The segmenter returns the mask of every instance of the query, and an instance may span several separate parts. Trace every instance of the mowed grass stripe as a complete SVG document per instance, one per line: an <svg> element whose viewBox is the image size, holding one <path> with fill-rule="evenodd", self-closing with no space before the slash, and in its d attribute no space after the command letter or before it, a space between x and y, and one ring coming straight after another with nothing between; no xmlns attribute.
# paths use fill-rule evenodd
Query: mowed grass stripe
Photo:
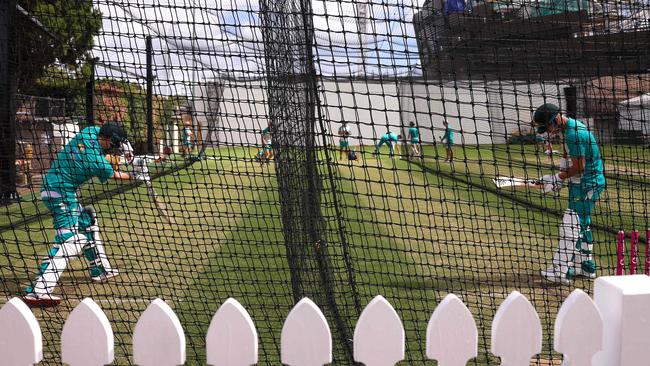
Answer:
<svg viewBox="0 0 650 366"><path fill-rule="evenodd" d="M116 302L102 301L101 306L111 321L116 335L116 348L117 364L129 364L130 338L135 322L148 303L128 300L152 299L158 297L188 301L202 301L186 294L186 288L214 255L209 254L219 250L221 245L231 239L229 231L234 227L242 227L238 222L244 217L255 217L254 199L249 191L240 190L241 186L263 186L262 181L270 176L247 174L249 170L258 169L247 163L226 163L218 167L213 161L153 183L177 221L177 225L171 227L163 221L156 218L157 212L153 209L143 188L114 197L95 206L100 213L104 239L111 262L123 272L115 281L102 285L90 285L84 261L73 261L70 270L62 277L60 290L68 300L57 308L43 311L35 310L44 334L46 357L52 360L58 349L58 335L69 312L83 297L95 297L108 300L116 297ZM2 236L5 259L11 264L2 266L3 288L10 289L6 295L16 295L32 279L38 262L50 246L51 218L22 230L10 232L14 237ZM228 170L228 177L217 175ZM230 268L229 271L236 272L238 268Z"/></svg>

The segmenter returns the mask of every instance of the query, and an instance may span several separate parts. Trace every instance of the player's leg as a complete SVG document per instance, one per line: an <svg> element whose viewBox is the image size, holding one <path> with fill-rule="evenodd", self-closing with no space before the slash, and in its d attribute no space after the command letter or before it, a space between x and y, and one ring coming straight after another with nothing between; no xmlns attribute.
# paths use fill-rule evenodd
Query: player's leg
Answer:
<svg viewBox="0 0 650 366"><path fill-rule="evenodd" d="M380 150L380 149L385 142L384 140L380 140L377 145L376 144L375 151L374 150L373 155L378 155Z"/></svg>
<svg viewBox="0 0 650 366"><path fill-rule="evenodd" d="M389 141L388 143L389 149L389 156L392 157L394 156L395 150L395 143L393 141Z"/></svg>
<svg viewBox="0 0 650 366"><path fill-rule="evenodd" d="M268 159L268 148L266 144L262 146L260 163L261 163L262 167L263 165Z"/></svg>
<svg viewBox="0 0 650 366"><path fill-rule="evenodd" d="M578 214L580 221L580 228L581 232L580 239L576 245L576 254L574 262L574 272L576 276L583 276L589 278L596 278L596 264L593 258L593 248L594 246L593 235L590 228L591 220L591 215L595 207L596 202L599 197L601 189L594 189L585 191L578 185L571 185L569 193L570 207Z"/></svg>
<svg viewBox="0 0 650 366"><path fill-rule="evenodd" d="M273 150L271 145L270 144L267 146L266 159L266 164L269 165L271 160L273 157Z"/></svg>
<svg viewBox="0 0 650 366"><path fill-rule="evenodd" d="M26 290L25 301L29 306L55 306L62 300L52 294L58 283L60 277L67 266L69 260L79 255L87 241L85 236L77 234L77 226L79 214L78 210L79 206L75 198L62 196L54 193L46 192L43 201L46 207L52 212L54 225L56 232L53 245L47 255L39 265L37 277Z"/></svg>
<svg viewBox="0 0 650 366"><path fill-rule="evenodd" d="M414 141L412 145L412 148L413 156L416 157L420 155L419 150L419 141Z"/></svg>
<svg viewBox="0 0 650 366"><path fill-rule="evenodd" d="M576 245L580 239L580 220L577 213L570 208L565 210L559 232L559 241L558 248L553 257L552 264L548 269L541 271L541 275L546 279L552 282L567 284L574 278L574 263L576 251Z"/></svg>
<svg viewBox="0 0 650 366"><path fill-rule="evenodd" d="M263 150L264 152L263 148L258 148L258 150L255 156L255 158L257 161L261 161L263 156Z"/></svg>
<svg viewBox="0 0 650 366"><path fill-rule="evenodd" d="M91 280L97 283L104 282L110 278L117 276L119 273L117 269L112 268L105 251L102 239L101 238L99 225L95 210L92 206L86 206L83 209L79 219L79 232L86 236L87 242L83 249L83 253L89 264L89 268Z"/></svg>

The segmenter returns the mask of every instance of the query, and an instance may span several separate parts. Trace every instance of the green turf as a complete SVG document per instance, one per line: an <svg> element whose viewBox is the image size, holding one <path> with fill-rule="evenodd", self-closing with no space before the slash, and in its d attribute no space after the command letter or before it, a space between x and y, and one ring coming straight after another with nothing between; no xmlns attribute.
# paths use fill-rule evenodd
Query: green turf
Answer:
<svg viewBox="0 0 650 366"><path fill-rule="evenodd" d="M544 332L544 352L538 359L558 358L550 348L554 316L572 287L547 286L537 273L551 259L560 218L553 212L566 206L566 196L544 196L535 191L495 192L490 181L495 175L538 176L551 172L553 162L543 155L534 155L534 147L495 146L459 148L456 163L444 163L444 150L425 146L423 162L393 159L383 155L377 160L365 152L357 163L334 160L334 182L323 169L323 216L327 219L325 228L338 308L348 331L354 328L356 315L339 233L342 229L352 263L357 294L362 307L379 293L389 299L404 322L407 340L407 360L403 364L423 364L426 324L431 313L446 294L453 292L461 297L474 315L480 328L480 356L476 364L485 364L494 358L488 355L490 324L497 307L513 289L527 295L540 314ZM204 337L213 313L228 297L237 298L251 314L260 336L260 364L279 365L279 346L282 323L294 302L289 266L287 262L275 169L251 160L255 149L227 148L206 152L212 159L197 162L189 168L153 180L177 224L171 225L157 217L143 186L128 190L96 203L111 259L124 273L107 285L90 285L82 260L76 261L62 279L61 288L67 299L57 310L35 311L44 332L46 358L58 351L58 336L66 314L85 296L97 299L112 323L116 336L117 365L130 363L130 335L139 314L154 297L164 298L178 314L188 339L188 364L202 364ZM38 221L0 233L0 272L5 296L17 295L30 280L39 260L49 246L51 220L46 214ZM645 208L635 204L636 196L647 193L619 174L610 179L607 194L603 196L594 221L608 228L648 226ZM597 254L602 273L612 273L614 261L614 242L611 233L596 229ZM640 170L645 166L631 157L632 150L609 146L604 151L609 160L619 161L621 170L628 161ZM335 336L335 355L343 358L345 353L331 308L321 303ZM9 206L13 220L32 215L39 202ZM85 188L87 194L101 192L113 186L93 184ZM591 291L590 281L578 280L574 285ZM532 209L521 201L550 208L546 210ZM325 151L321 149L319 157L325 159Z"/></svg>

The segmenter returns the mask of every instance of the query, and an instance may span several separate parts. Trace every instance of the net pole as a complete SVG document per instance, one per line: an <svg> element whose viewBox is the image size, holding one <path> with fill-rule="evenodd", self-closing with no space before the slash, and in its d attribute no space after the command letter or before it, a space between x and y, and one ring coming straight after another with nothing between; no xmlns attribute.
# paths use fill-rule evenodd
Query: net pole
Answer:
<svg viewBox="0 0 650 366"><path fill-rule="evenodd" d="M0 138L4 143L0 145L0 202L5 202L17 197L16 187L15 148L16 131L15 127L14 98L16 89L15 66L15 35L15 22L16 0L7 0L0 3Z"/></svg>
<svg viewBox="0 0 650 366"><path fill-rule="evenodd" d="M153 83L154 75L153 77L152 54L153 54L152 47L152 40L151 36L147 36L146 39L146 88L146 112L147 134L147 151L150 155L154 152L153 131Z"/></svg>
<svg viewBox="0 0 650 366"><path fill-rule="evenodd" d="M86 122L87 126L93 126L95 121L94 110L94 100L95 78L95 65L98 58L94 58L90 60L90 73L88 81L86 83L86 101L85 105L86 113Z"/></svg>

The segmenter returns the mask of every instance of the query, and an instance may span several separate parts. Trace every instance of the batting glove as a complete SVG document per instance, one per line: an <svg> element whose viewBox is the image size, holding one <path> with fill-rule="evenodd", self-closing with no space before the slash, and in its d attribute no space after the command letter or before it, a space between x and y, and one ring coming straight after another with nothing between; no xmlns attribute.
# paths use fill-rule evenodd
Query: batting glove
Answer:
<svg viewBox="0 0 650 366"><path fill-rule="evenodd" d="M132 179L139 181L145 182L149 182L150 180L149 174L137 172L133 172L131 176L132 176Z"/></svg>
<svg viewBox="0 0 650 366"><path fill-rule="evenodd" d="M134 156L133 149L130 143L130 142L127 141L122 144L122 151L126 164L129 164L133 162Z"/></svg>
<svg viewBox="0 0 650 366"><path fill-rule="evenodd" d="M135 157L132 162L133 168L133 172L135 173L148 175L149 170L148 167L147 162L145 158L137 157Z"/></svg>
<svg viewBox="0 0 650 366"><path fill-rule="evenodd" d="M540 177L540 181L543 185L542 189L543 193L557 192L561 190L563 186L564 182L560 177L559 173L554 175L546 175L541 178Z"/></svg>

